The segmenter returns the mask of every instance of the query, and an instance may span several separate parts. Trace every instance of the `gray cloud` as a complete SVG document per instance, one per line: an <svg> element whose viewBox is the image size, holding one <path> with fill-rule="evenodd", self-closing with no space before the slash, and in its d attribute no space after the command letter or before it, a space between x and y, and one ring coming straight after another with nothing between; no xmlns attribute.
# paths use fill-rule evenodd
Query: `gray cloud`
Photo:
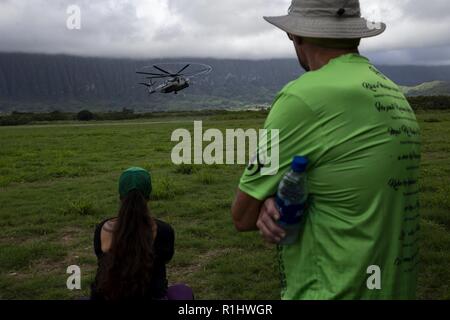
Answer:
<svg viewBox="0 0 450 320"><path fill-rule="evenodd" d="M285 35L264 21L261 16L285 14L291 0L230 0L222 1L200 0L52 0L0 0L0 51L10 51L56 53L96 56L149 58L154 57L186 57L249 58L253 59L266 58L294 57L294 52ZM388 25L388 30L381 36L363 41L362 52L378 63L391 64L450 64L450 39L447 34L450 29L450 2L446 0L430 0L426 1L410 0L381 0L377 1L361 0L364 15L371 20L384 20ZM70 30L66 29L67 7L75 4L81 8L82 30Z"/></svg>

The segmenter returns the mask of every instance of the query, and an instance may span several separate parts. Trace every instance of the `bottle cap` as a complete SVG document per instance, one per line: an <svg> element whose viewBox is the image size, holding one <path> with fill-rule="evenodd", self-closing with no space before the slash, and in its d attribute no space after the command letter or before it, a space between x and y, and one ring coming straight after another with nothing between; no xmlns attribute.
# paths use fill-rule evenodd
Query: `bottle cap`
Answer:
<svg viewBox="0 0 450 320"><path fill-rule="evenodd" d="M292 169L294 172L301 173L305 172L307 167L309 163L309 161L307 157L299 156L295 156L294 159L292 163Z"/></svg>

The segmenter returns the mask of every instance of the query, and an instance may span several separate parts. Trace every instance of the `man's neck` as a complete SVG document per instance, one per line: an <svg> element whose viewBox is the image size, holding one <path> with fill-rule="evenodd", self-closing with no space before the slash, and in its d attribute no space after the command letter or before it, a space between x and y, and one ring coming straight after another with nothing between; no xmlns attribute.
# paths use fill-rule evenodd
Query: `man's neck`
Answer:
<svg viewBox="0 0 450 320"><path fill-rule="evenodd" d="M343 55L350 54L359 54L358 48L353 50L324 50L318 51L310 55L309 60L309 66L311 71L315 71L320 69L324 66L328 64L330 61Z"/></svg>

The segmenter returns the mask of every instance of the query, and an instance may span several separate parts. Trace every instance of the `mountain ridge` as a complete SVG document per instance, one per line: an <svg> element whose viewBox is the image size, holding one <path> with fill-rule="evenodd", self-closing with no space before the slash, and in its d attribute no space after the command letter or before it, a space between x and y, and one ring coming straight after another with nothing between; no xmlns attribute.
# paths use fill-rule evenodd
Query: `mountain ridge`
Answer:
<svg viewBox="0 0 450 320"><path fill-rule="evenodd" d="M125 108L132 108L139 111L238 108L248 105L261 105L270 104L275 95L284 85L300 76L302 71L296 59L243 60L229 59L206 59L190 58L168 59L135 59L78 57L79 56L12 53L0 53L0 112L19 111L75 111L85 108L99 111L118 110ZM145 89L136 84L142 79L134 73L144 66L156 63L177 61L189 61L210 64L214 70L211 74L194 80L193 86L177 95L148 95ZM409 87L436 80L450 83L450 66L376 66L384 73L400 85Z"/></svg>
<svg viewBox="0 0 450 320"><path fill-rule="evenodd" d="M423 96L431 96L450 95L450 82L442 81L433 81L429 82L425 82L416 86L400 86L405 95L412 97Z"/></svg>

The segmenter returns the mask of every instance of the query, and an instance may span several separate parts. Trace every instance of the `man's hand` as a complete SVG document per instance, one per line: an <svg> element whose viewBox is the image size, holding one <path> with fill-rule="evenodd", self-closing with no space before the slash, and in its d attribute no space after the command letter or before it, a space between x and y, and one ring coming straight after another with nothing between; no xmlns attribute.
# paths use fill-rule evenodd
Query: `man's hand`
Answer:
<svg viewBox="0 0 450 320"><path fill-rule="evenodd" d="M286 236L285 231L276 223L280 218L280 213L276 207L275 198L268 198L264 203L261 209L257 223L257 226L261 234L266 241L273 244L277 244L281 242Z"/></svg>

